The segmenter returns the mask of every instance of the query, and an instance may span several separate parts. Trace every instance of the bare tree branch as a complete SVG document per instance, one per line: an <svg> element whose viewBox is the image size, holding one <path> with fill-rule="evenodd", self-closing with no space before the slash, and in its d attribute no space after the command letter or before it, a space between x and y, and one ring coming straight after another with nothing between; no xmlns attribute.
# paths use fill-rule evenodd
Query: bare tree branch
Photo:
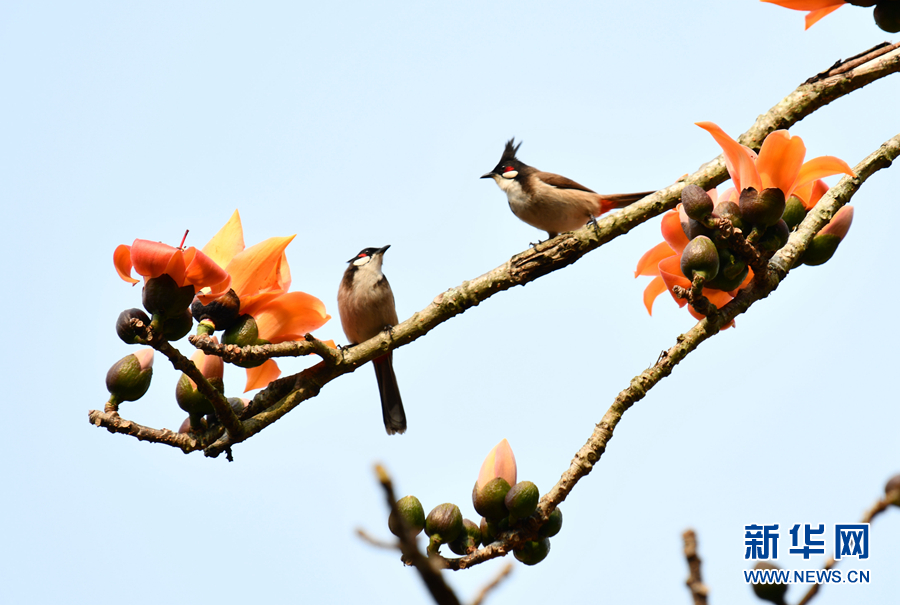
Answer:
<svg viewBox="0 0 900 605"><path fill-rule="evenodd" d="M702 562L697 551L696 533L691 529L687 529L683 534L684 548L684 552L689 568L689 576L685 583L690 590L694 605L707 605L708 588L703 584L702 579L701 566Z"/></svg>

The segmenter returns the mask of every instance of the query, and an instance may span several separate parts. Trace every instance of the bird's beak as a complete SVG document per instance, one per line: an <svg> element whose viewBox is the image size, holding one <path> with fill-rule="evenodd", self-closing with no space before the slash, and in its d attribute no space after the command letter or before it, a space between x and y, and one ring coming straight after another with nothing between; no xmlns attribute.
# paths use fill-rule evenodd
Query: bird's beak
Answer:
<svg viewBox="0 0 900 605"><path fill-rule="evenodd" d="M383 255L390 247L390 245L386 245L378 250L377 253Z"/></svg>
<svg viewBox="0 0 900 605"><path fill-rule="evenodd" d="M493 178L494 174L493 172L490 172L485 174L480 177L481 179L488 178Z"/></svg>

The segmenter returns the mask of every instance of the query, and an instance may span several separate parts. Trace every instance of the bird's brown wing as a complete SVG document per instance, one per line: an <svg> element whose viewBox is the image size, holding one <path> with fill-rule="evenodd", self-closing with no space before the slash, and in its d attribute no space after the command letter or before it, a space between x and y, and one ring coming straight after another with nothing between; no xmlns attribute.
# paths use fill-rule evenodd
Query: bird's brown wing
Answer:
<svg viewBox="0 0 900 605"><path fill-rule="evenodd" d="M552 173L539 171L534 174L535 177L547 184L560 189L574 189L592 193L597 193L592 190L578 183L560 175Z"/></svg>

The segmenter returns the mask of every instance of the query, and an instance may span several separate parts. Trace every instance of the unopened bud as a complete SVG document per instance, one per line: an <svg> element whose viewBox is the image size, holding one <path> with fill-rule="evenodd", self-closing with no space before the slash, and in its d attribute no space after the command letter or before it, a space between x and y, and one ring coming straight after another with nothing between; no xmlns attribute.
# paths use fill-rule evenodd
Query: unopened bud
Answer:
<svg viewBox="0 0 900 605"><path fill-rule="evenodd" d="M215 330L227 330L238 319L240 307L240 300L232 288L226 294L206 305L202 304L199 300L195 300L191 306L191 310L195 318L199 321L209 321L213 326Z"/></svg>
<svg viewBox="0 0 900 605"><path fill-rule="evenodd" d="M884 31L891 33L896 33L900 32L900 3L895 0L881 0L875 7L873 15L876 24Z"/></svg>
<svg viewBox="0 0 900 605"><path fill-rule="evenodd" d="M731 222L733 227L743 231L744 227L744 222L740 212L740 208L737 203L730 201L725 201L716 205L712 215L715 218L727 219Z"/></svg>
<svg viewBox="0 0 900 605"><path fill-rule="evenodd" d="M509 490L504 500L505 506L510 514L510 523L515 523L530 516L536 509L539 498L539 491L535 484L529 481L523 481L518 483Z"/></svg>
<svg viewBox="0 0 900 605"><path fill-rule="evenodd" d="M166 273L157 277L146 280L142 294L142 301L145 309L153 315L158 315L163 318L168 318L180 315L190 306L195 294L195 289L193 285L189 284L180 288L173 278Z"/></svg>
<svg viewBox="0 0 900 605"><path fill-rule="evenodd" d="M719 254L714 244L708 237L699 236L689 242L683 251L680 266L685 277L692 281L696 275L702 276L704 280L713 280L719 272Z"/></svg>
<svg viewBox="0 0 900 605"><path fill-rule="evenodd" d="M413 535L417 535L425 528L425 515L423 507L421 503L415 496L410 495L404 497L397 501L397 510L406 522L407 528L411 531ZM392 510L388 520L389 530L396 536L400 537L401 526L397 517Z"/></svg>
<svg viewBox="0 0 900 605"><path fill-rule="evenodd" d="M705 218L711 214L714 208L713 202L709 195L703 188L696 185L688 185L682 190L681 197L682 204L686 214L692 219L699 221Z"/></svg>
<svg viewBox="0 0 900 605"><path fill-rule="evenodd" d="M760 583L755 583L751 585L754 593L759 599L773 603L777 605L785 605L784 596L788 588L788 584ZM757 570L778 570L782 568L767 561L758 561L754 567Z"/></svg>
<svg viewBox="0 0 900 605"><path fill-rule="evenodd" d="M790 229L793 229L799 225L806 216L807 212L802 200L798 197L793 195L787 200L785 209L782 218L787 224Z"/></svg>
<svg viewBox="0 0 900 605"><path fill-rule="evenodd" d="M547 521L539 530L538 533L539 537L548 538L557 535L561 529L563 521L562 513L558 507L551 512Z"/></svg>
<svg viewBox="0 0 900 605"><path fill-rule="evenodd" d="M166 319L163 324L162 331L163 337L168 341L173 342L181 339L191 331L193 324L193 319L190 309L186 309L179 315Z"/></svg>
<svg viewBox="0 0 900 605"><path fill-rule="evenodd" d="M547 537L539 540L527 542L514 551L515 558L526 565L535 565L545 559L549 553L550 549L550 541Z"/></svg>
<svg viewBox="0 0 900 605"><path fill-rule="evenodd" d="M425 521L424 531L431 539L431 543L437 545L451 542L457 539L464 529L463 518L459 509L455 504L449 503L445 503L434 508L428 515Z"/></svg>
<svg viewBox="0 0 900 605"><path fill-rule="evenodd" d="M448 544L451 551L458 555L463 556L472 552L478 548L481 542L481 531L478 525L468 519L463 519L463 532L459 535L457 539Z"/></svg>
<svg viewBox="0 0 900 605"><path fill-rule="evenodd" d="M473 489L472 499L475 510L481 515L492 520L498 520L505 517L509 514L505 504L505 498L511 488L508 482L503 477L496 477L488 482L479 489L477 481Z"/></svg>
<svg viewBox="0 0 900 605"><path fill-rule="evenodd" d="M134 308L120 312L116 322L116 333L126 344L137 344L142 342L140 337L131 324L131 319L138 319L146 326L150 324L150 319L146 313L140 309Z"/></svg>
<svg viewBox="0 0 900 605"><path fill-rule="evenodd" d="M125 356L113 365L108 371L106 378L106 385L110 395L109 403L115 410L118 403L126 401L134 401L142 397L149 388L152 376L153 349L147 348Z"/></svg>

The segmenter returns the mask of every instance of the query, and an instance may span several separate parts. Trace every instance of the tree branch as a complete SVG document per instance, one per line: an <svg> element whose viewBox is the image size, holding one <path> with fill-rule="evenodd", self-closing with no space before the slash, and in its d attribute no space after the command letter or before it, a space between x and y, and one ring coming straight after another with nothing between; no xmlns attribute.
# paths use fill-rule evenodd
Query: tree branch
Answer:
<svg viewBox="0 0 900 605"><path fill-rule="evenodd" d="M689 568L689 575L686 584L691 593L694 605L707 605L708 588L703 584L702 579L701 566L702 562L697 551L696 533L691 529L687 529L683 534L684 548L684 552Z"/></svg>

